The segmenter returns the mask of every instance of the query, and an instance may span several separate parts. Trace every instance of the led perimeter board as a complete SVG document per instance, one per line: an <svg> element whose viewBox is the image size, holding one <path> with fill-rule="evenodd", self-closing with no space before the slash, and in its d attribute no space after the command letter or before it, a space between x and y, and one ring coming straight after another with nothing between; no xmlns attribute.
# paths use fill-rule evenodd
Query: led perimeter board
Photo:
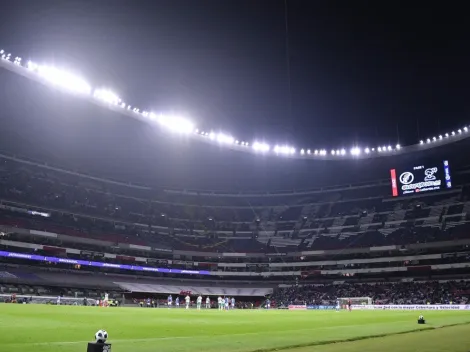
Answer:
<svg viewBox="0 0 470 352"><path fill-rule="evenodd" d="M452 183L449 163L446 159L442 161L434 163L430 165L419 165L401 169L391 169L390 171L392 191L392 196L395 197L404 195L417 194L422 192L437 191L443 189L448 189L452 188Z"/></svg>

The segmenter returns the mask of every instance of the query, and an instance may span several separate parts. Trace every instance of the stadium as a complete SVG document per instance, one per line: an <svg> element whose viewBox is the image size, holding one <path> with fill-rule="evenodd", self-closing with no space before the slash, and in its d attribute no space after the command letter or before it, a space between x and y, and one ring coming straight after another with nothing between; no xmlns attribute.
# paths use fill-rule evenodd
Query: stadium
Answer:
<svg viewBox="0 0 470 352"><path fill-rule="evenodd" d="M237 351L244 352L285 350L294 352L321 351L467 351L470 344L470 155L470 125L463 124L408 143L354 144L350 147L311 145L299 146L234 136L226 131L197 124L187 116L154 112L133 105L110 90L92 86L79 76L0 47L0 299L0 351L83 352L98 330L106 330L114 351ZM425 325L416 323L419 315L425 316Z"/></svg>

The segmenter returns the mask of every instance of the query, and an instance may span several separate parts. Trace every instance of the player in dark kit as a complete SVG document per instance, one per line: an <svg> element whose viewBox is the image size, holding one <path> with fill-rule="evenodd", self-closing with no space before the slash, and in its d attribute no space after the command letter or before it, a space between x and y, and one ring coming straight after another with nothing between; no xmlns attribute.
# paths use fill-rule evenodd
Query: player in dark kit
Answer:
<svg viewBox="0 0 470 352"><path fill-rule="evenodd" d="M350 312L351 310L351 300L348 300L348 308Z"/></svg>

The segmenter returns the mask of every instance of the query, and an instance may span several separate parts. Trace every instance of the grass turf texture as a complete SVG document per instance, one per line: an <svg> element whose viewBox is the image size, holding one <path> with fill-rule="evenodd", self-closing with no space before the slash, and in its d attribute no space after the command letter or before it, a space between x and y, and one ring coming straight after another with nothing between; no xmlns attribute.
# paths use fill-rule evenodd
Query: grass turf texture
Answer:
<svg viewBox="0 0 470 352"><path fill-rule="evenodd" d="M293 352L386 351L436 351L469 352L470 345L470 311L431 311L423 312L428 324L424 326L416 323L420 311L275 311L254 310L221 312L216 310L204 311L177 309L115 308L1 304L0 309L0 351L69 352L86 352L86 343L92 340L97 329L107 329L114 352L176 352L180 351L229 352L289 350Z"/></svg>

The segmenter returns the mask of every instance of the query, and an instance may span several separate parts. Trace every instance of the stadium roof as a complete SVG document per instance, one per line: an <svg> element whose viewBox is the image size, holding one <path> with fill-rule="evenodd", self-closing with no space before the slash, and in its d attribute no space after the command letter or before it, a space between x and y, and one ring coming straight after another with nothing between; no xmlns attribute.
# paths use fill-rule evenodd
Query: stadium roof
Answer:
<svg viewBox="0 0 470 352"><path fill-rule="evenodd" d="M0 102L3 110L0 135L0 151L57 166L62 168L120 181L168 188L243 191L248 190L267 191L311 189L331 185L353 184L388 178L390 168L413 165L436 159L449 160L454 169L459 165L468 164L466 154L458 152L469 147L467 128L436 136L414 145L375 154L389 156L385 158L366 157L365 153L347 156L328 153L322 156L304 152L282 157L271 157L269 153L254 153L251 142L243 146L192 133L171 133L172 128L164 124L159 128L149 128L144 114L131 111L109 103L112 96L98 91L85 97L56 88L58 83L50 84L51 79L44 80L41 76L12 61L0 60L0 65L9 70L0 70L1 89ZM56 75L57 71L46 69L45 74ZM238 150L252 151L243 154ZM198 143L194 138L206 143Z"/></svg>
<svg viewBox="0 0 470 352"><path fill-rule="evenodd" d="M194 122L188 117L171 114L157 113L141 109L130 103L126 102L110 89L104 88L93 88L86 80L71 73L51 65L38 64L30 60L26 62L19 56L14 56L0 48L0 66L15 73L71 94L80 99L85 99L93 103L125 116L158 126L167 133L181 134L202 141L238 151L301 159L340 160L347 158L361 159L383 157L424 150L450 143L469 137L470 126L463 125L452 131L444 131L438 135L429 137L407 146L385 144L373 146L364 141L364 146L354 144L348 148L335 146L324 147L314 146L297 147L283 144L276 144L266 141L255 140L251 141L241 138L237 138L228 132L216 131L210 128L198 128Z"/></svg>

